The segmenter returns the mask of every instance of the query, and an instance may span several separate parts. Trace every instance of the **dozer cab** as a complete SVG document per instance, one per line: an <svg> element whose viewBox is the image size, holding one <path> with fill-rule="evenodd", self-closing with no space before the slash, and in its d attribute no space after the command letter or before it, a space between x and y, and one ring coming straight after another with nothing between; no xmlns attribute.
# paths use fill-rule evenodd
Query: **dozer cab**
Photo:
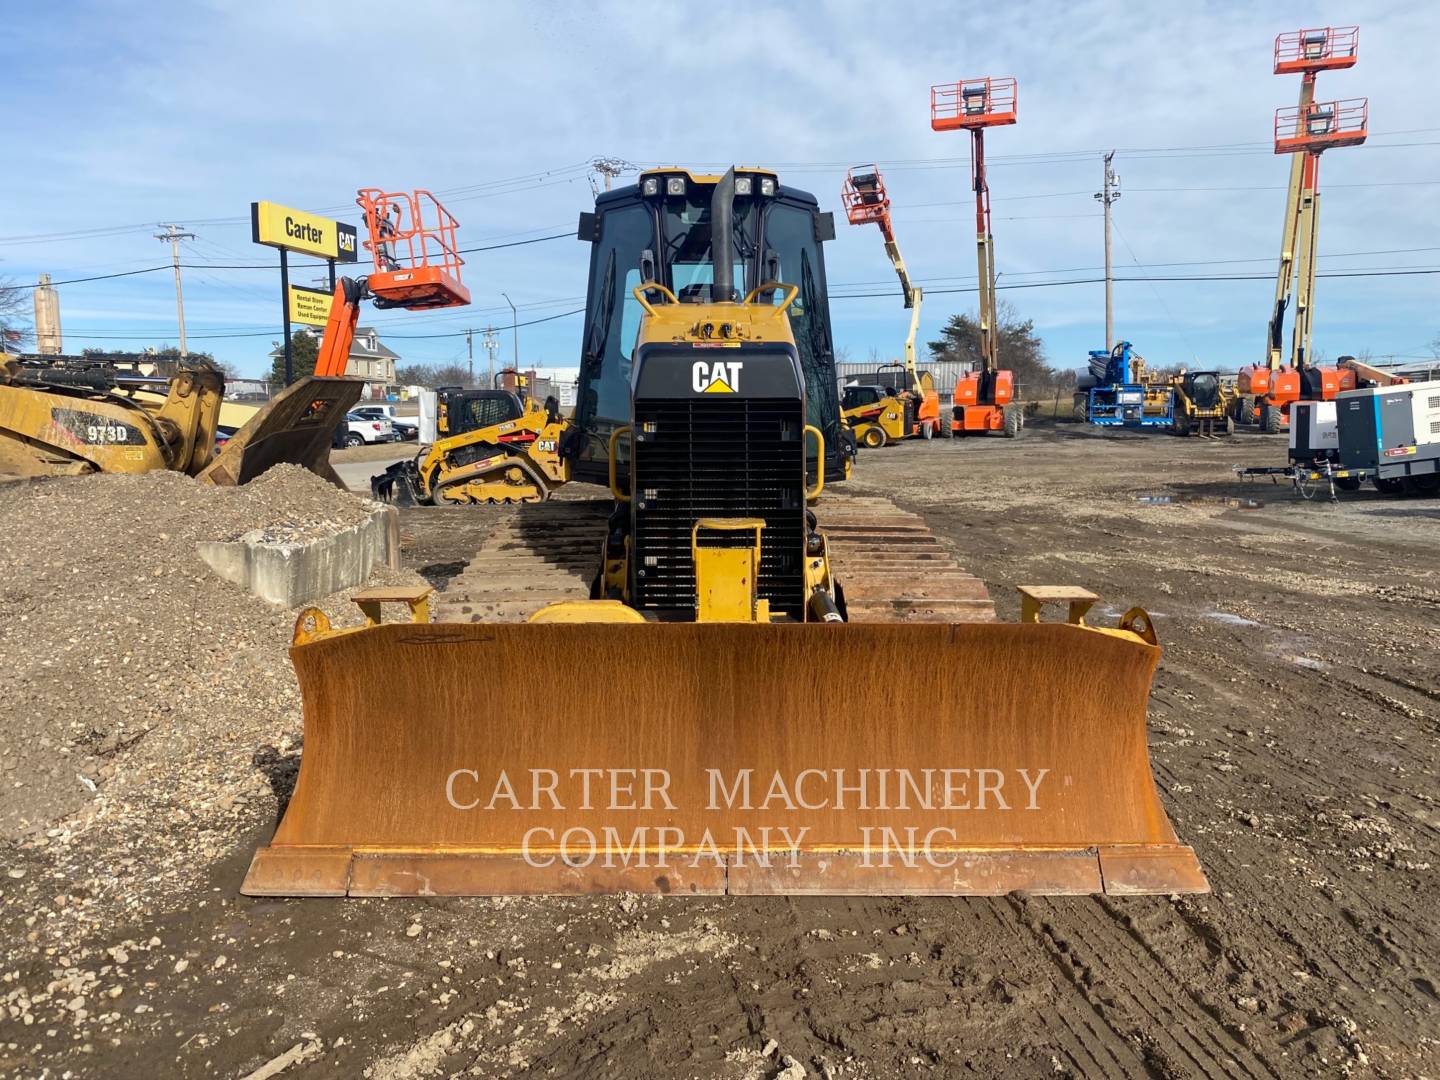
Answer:
<svg viewBox="0 0 1440 1080"><path fill-rule="evenodd" d="M184 366L171 378L132 377L100 362L0 357L0 474L31 476L178 471L212 484L243 484L278 463L296 463L341 486L328 461L333 429L358 399L364 383L342 377L301 379L253 413L216 455L215 438L224 405L224 376L211 365L200 363Z"/></svg>
<svg viewBox="0 0 1440 1080"><path fill-rule="evenodd" d="M413 461L398 462L371 480L373 497L401 505L501 504L543 501L570 478L568 464L559 456L559 442L567 426L555 397L538 403L528 394L523 375L509 370L497 373L495 389L442 388L436 392L437 413L435 442L421 449ZM516 390L499 389L500 380L508 373L515 381Z"/></svg>
<svg viewBox="0 0 1440 1080"><path fill-rule="evenodd" d="M291 654L304 700L304 750L296 787L272 841L256 853L242 889L251 895L432 895L614 892L940 894L1197 892L1208 888L1192 851L1175 838L1149 773L1145 704L1159 651L1147 616L1134 608L1113 628L1086 624L1095 595L1071 588L1024 588L1021 623L998 624L986 593L919 524L888 501L833 492L829 483L838 416L821 243L830 232L812 200L757 168L710 176L668 169L643 173L637 185L601 196L581 226L593 252L577 420L566 437L573 469L599 471L611 495L596 507L570 498L521 507L477 559L494 603L472 621L429 621L428 589L359 595L367 626L340 630L315 608L301 614ZM543 708L535 708L534 671L564 672ZM408 603L410 621L382 622L386 602ZM1067 620L1042 623L1040 609L1060 604Z"/></svg>

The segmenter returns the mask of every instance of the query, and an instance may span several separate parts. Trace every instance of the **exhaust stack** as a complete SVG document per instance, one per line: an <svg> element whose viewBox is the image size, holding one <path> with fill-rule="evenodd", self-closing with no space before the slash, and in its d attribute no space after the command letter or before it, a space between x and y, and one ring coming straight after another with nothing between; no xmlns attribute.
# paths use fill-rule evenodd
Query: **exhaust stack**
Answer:
<svg viewBox="0 0 1440 1080"><path fill-rule="evenodd" d="M712 302L735 302L736 293L733 283L733 203L735 192L735 173L732 165L726 172L714 189L711 202L711 235L713 271Z"/></svg>

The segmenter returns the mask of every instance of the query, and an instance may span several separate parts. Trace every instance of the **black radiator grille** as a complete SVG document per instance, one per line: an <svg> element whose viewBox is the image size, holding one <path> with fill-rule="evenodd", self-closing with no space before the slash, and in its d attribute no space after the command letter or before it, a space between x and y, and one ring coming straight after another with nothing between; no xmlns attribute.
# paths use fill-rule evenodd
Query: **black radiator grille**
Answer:
<svg viewBox="0 0 1440 1080"><path fill-rule="evenodd" d="M701 517L751 517L764 519L759 595L770 601L772 611L799 618L803 615L802 559L804 546L804 435L801 403L793 399L773 400L714 395L721 399L637 400L634 407L634 462L631 474L634 505L633 557L636 602L643 609L690 609L697 603L689 539L694 522Z"/></svg>

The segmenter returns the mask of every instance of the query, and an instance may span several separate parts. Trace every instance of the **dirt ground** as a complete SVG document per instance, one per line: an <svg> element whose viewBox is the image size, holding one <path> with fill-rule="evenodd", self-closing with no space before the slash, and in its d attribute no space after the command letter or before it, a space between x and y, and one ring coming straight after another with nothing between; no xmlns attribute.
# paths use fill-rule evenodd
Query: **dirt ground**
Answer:
<svg viewBox="0 0 1440 1080"><path fill-rule="evenodd" d="M1213 441L1097 433L1066 425L1031 428L1024 439L913 443L864 454L852 485L919 511L989 585L1004 619L1016 617L1016 584L1079 583L1101 594L1110 617L1137 603L1152 613L1165 653L1150 702L1151 748L1157 782L1178 834L1195 848L1215 891L1190 898L562 899L254 900L236 894L251 853L272 831L279 797L293 781L295 754L236 741L214 747L254 771L258 792L224 809L226 828L208 827L184 889L156 892L80 933L69 915L80 901L52 847L12 838L0 852L0 1074L27 1077L244 1076L272 1061L283 1076L402 1079L438 1076L717 1077L1121 1076L1140 1077L1440 1076L1440 940L1436 927L1440 689L1440 502L1356 493L1337 505L1299 500L1288 488L1238 484L1230 465L1279 463L1284 443L1252 435ZM443 587L484 539L487 509L417 510L401 519L407 565ZM105 854L144 865L148 844Z"/></svg>

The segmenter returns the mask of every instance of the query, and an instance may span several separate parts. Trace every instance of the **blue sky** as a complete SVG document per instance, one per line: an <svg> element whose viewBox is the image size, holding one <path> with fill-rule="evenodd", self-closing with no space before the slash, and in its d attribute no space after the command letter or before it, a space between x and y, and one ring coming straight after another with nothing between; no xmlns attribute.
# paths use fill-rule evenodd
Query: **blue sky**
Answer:
<svg viewBox="0 0 1440 1080"><path fill-rule="evenodd" d="M642 164L764 163L835 210L846 165L879 161L894 200L896 233L913 274L927 289L923 337L973 300L974 265L967 137L929 130L928 86L980 74L1018 77L1020 122L988 138L1001 286L1095 277L1101 264L1100 151L1115 147L1124 196L1116 205L1116 274L1253 274L1256 280L1118 284L1116 328L1154 362L1235 366L1262 358L1289 163L1269 149L1274 109L1295 103L1300 80L1270 73L1273 36L1303 26L1360 23L1360 63L1320 77L1320 98L1370 97L1370 143L1324 155L1320 271L1440 267L1440 123L1430 105L1440 8L1409 4L1169 3L1078 2L983 5L928 3L505 3L231 0L59 2L10 11L0 53L7 75L7 224L0 231L0 276L31 283L42 270L60 280L164 264L169 248L152 237L157 222L178 222L200 237L184 246L185 286L189 340L250 374L262 370L280 323L278 270L218 267L273 262L273 252L249 243L248 203L262 198L311 209L348 207L358 186L427 187L447 198L467 247L569 232L592 198L587 162L604 155ZM465 271L474 306L435 314L384 312L369 318L404 358L435 363L465 356L464 327L503 326L509 356L507 291L525 322L573 310L583 303L586 247L564 238L472 255ZM1439 274L1321 279L1314 339L1321 354L1429 355ZM838 344L854 359L897 353L906 325L877 229L846 226L827 250ZM168 271L61 288L67 351L175 342L174 286ZM1077 366L1104 341L1101 285L1022 288L1000 294L1036 322L1056 366ZM520 330L522 362L569 368L578 356L580 317L572 315Z"/></svg>

